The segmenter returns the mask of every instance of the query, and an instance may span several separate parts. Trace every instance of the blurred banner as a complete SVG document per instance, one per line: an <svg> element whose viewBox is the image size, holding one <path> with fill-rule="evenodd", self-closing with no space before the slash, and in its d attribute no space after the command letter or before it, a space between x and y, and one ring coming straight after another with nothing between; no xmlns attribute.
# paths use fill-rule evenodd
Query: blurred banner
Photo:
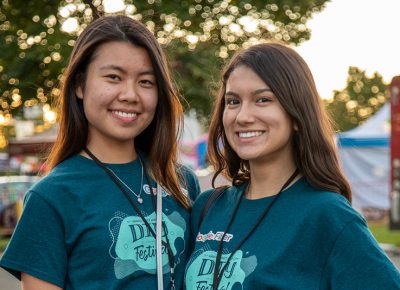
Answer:
<svg viewBox="0 0 400 290"><path fill-rule="evenodd" d="M206 157L207 153L207 134L205 134L192 141L181 141L179 144L179 158L181 163L189 167L194 170L204 169L207 165Z"/></svg>

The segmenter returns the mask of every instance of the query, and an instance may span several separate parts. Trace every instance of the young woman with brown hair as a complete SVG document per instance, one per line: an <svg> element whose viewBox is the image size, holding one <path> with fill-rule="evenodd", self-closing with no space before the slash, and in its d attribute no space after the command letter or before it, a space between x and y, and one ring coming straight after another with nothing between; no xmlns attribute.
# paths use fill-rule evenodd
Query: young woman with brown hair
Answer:
<svg viewBox="0 0 400 290"><path fill-rule="evenodd" d="M162 289L163 285L168 289L180 288L183 282L183 272L189 249L189 211L190 197L194 197L199 190L198 181L192 172L177 164L177 140L182 111L178 96L170 78L170 74L164 54L155 37L140 23L126 16L107 16L94 21L82 32L76 43L63 79L59 135L47 161L51 171L27 193L23 214L0 263L3 267L22 280L22 289Z"/></svg>
<svg viewBox="0 0 400 290"><path fill-rule="evenodd" d="M334 134L316 89L312 75L306 63L294 50L281 44L270 43L253 46L236 54L223 71L221 89L216 101L209 134L209 158L216 171L214 179L221 173L232 182L232 186L224 190L208 190L197 199L192 210L192 229L196 243L186 269L185 280L186 289L395 289L400 289L400 274L371 235L365 221L351 206L351 189L340 168L333 138Z"/></svg>

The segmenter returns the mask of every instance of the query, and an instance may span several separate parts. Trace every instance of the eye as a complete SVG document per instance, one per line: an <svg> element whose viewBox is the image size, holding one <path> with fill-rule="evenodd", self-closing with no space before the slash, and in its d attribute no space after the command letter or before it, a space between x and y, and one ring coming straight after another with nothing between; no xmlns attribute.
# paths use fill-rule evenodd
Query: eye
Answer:
<svg viewBox="0 0 400 290"><path fill-rule="evenodd" d="M271 102L271 99L266 97L261 97L257 99L256 102L257 103L266 103Z"/></svg>
<svg viewBox="0 0 400 290"><path fill-rule="evenodd" d="M140 80L139 83L141 85L146 88L150 88L154 86L155 84L156 83L152 80L148 79L142 79L144 80Z"/></svg>
<svg viewBox="0 0 400 290"><path fill-rule="evenodd" d="M114 74L108 74L110 75L106 75L105 77L110 80L115 81L120 81L121 79L118 75Z"/></svg>
<svg viewBox="0 0 400 290"><path fill-rule="evenodd" d="M230 97L231 98L226 98L225 101L225 105L228 106L234 106L239 104L240 103L238 99Z"/></svg>

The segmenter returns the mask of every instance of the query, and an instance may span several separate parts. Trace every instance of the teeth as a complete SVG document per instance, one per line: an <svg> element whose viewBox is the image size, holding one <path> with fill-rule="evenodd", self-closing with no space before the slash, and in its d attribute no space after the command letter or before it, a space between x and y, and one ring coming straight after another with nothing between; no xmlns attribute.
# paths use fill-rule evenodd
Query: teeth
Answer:
<svg viewBox="0 0 400 290"><path fill-rule="evenodd" d="M113 113L119 116L126 118L132 118L137 116L137 114L135 113L130 113L119 111L114 111Z"/></svg>
<svg viewBox="0 0 400 290"><path fill-rule="evenodd" d="M264 133L261 131L254 131L250 132L239 132L239 137L244 138L249 138L259 136Z"/></svg>

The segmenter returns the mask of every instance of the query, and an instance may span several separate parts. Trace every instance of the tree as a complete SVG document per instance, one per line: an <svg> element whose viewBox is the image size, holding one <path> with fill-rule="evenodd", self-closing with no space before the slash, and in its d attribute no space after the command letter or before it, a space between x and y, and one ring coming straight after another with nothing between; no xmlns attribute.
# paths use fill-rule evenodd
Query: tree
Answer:
<svg viewBox="0 0 400 290"><path fill-rule="evenodd" d="M117 7L118 13L123 13L141 21L154 33L158 40L165 48L170 57L173 69L183 94L187 100L186 108L194 108L202 116L209 116L212 102L212 83L218 79L218 72L225 59L238 49L266 39L275 39L296 45L310 38L310 31L306 26L307 20L315 13L321 11L328 0L279 0L275 1L193 0L180 1L178 6L176 1L150 0L146 1L118 0L65 0L61 1L53 0L28 1L22 0L2 0L0 11L0 115L9 120L12 115L23 117L22 109L40 104L48 103L59 95L58 84L77 35L95 18Z"/></svg>
<svg viewBox="0 0 400 290"><path fill-rule="evenodd" d="M382 77L377 71L370 77L367 76L365 71L355 67L349 67L346 87L340 91L334 91L334 95L333 99L325 101L327 109L336 124L339 131L347 131L361 124L381 108L388 98L387 90L387 86L384 82Z"/></svg>

